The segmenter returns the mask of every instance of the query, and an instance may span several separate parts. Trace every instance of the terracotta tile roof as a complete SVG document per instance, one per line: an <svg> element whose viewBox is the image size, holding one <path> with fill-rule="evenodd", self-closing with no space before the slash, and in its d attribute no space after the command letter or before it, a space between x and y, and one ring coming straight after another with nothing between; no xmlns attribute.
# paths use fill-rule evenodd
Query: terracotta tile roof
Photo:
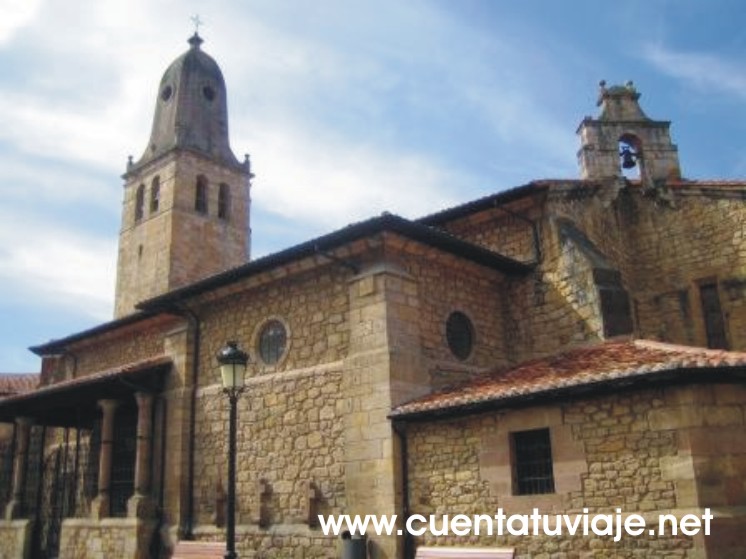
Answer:
<svg viewBox="0 0 746 559"><path fill-rule="evenodd" d="M35 389L38 385L40 377L39 373L0 373L0 398L10 395L26 392Z"/></svg>
<svg viewBox="0 0 746 559"><path fill-rule="evenodd" d="M0 421L12 421L16 416L25 415L36 418L41 424L63 426L75 425L76 418L95 413L97 400L101 398L123 398L139 390L149 391L157 389L163 375L172 361L169 356L156 356L87 375L38 387L27 392L17 393L0 399Z"/></svg>
<svg viewBox="0 0 746 559"><path fill-rule="evenodd" d="M463 384L428 395L404 404L393 410L389 417L395 418L422 415L434 415L440 412L462 408L473 409L485 404L497 404L574 388L599 386L611 383L629 383L638 380L648 380L667 372L683 370L691 371L737 367L743 368L746 364L746 353L705 349L644 340L606 341L597 345L572 349L549 357L529 361L507 370L493 371Z"/></svg>

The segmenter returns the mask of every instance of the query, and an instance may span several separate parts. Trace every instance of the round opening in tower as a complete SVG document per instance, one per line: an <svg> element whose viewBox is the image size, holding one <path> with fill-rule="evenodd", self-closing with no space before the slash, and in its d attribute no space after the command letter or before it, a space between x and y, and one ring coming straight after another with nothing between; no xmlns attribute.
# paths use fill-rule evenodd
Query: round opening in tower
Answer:
<svg viewBox="0 0 746 559"><path fill-rule="evenodd" d="M209 101L213 101L215 96L215 92L213 88L209 86L205 86L203 89L203 94L205 98Z"/></svg>
<svg viewBox="0 0 746 559"><path fill-rule="evenodd" d="M168 85L166 86L165 86L161 92L161 97L162 101L166 102L172 97L173 91L172 86Z"/></svg>

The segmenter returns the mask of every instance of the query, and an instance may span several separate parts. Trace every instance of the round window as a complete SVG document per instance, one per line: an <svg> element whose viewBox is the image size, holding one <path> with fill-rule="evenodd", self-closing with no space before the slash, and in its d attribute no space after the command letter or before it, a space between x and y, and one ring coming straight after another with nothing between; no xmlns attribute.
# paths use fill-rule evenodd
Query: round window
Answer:
<svg viewBox="0 0 746 559"><path fill-rule="evenodd" d="M474 341L474 329L471 320L463 313L459 311L454 311L448 318L446 324L446 337L448 345L451 351L458 359L463 360L467 359L472 352Z"/></svg>
<svg viewBox="0 0 746 559"><path fill-rule="evenodd" d="M203 89L203 94L205 98L209 101L213 101L213 100L215 96L215 90L211 87L206 85Z"/></svg>
<svg viewBox="0 0 746 559"><path fill-rule="evenodd" d="M270 320L263 327L259 335L259 353L260 357L264 363L269 365L276 364L282 356L286 348L287 339L287 335L285 327L279 320Z"/></svg>
<svg viewBox="0 0 746 559"><path fill-rule="evenodd" d="M167 85L168 86L165 86L161 92L161 99L165 102L167 102L171 97L173 93L173 90L171 86Z"/></svg>

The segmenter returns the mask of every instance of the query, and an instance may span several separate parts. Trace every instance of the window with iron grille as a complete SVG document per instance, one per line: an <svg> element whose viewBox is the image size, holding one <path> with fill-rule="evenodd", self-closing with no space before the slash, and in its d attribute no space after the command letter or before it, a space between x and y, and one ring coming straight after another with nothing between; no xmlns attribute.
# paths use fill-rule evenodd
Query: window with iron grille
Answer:
<svg viewBox="0 0 746 559"><path fill-rule="evenodd" d="M284 324L278 320L274 319L267 322L260 332L259 339L259 354L262 360L265 364L272 365L277 363L285 352L287 341L287 334Z"/></svg>
<svg viewBox="0 0 746 559"><path fill-rule="evenodd" d="M517 495L527 495L551 493L555 491L554 485L552 455L549 428L517 432L511 434L512 443L513 469L514 486L512 491Z"/></svg>

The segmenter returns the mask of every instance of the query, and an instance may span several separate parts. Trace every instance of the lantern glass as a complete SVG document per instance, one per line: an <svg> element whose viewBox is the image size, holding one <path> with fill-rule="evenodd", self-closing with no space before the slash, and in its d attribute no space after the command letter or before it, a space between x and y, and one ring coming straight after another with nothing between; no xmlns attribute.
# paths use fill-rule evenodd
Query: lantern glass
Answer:
<svg viewBox="0 0 746 559"><path fill-rule="evenodd" d="M239 349L236 342L228 342L227 346L221 349L218 354L217 359L220 365L222 382L225 389L235 389L244 387L245 383L245 374L247 367L248 359L248 355Z"/></svg>

